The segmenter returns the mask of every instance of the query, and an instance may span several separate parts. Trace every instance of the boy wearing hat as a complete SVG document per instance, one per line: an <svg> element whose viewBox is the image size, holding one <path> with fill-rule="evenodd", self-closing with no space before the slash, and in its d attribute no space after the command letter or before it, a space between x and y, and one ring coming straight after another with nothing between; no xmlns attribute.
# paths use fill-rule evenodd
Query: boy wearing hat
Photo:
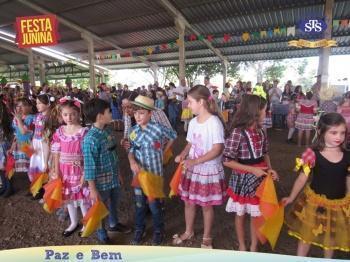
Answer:
<svg viewBox="0 0 350 262"><path fill-rule="evenodd" d="M151 121L152 112L155 108L153 99L139 95L132 103L134 107L134 113L136 124L131 130L129 137L129 139L131 146L128 157L129 159L131 169L135 175L144 170L158 176L163 176L163 157L162 142L164 138L169 139L165 147L164 152L170 148L176 136L176 132L175 131L157 123ZM135 245L140 244L145 231L145 222L147 198L141 188L135 187L134 191L135 195L135 206L136 210L135 227L135 233L131 244ZM163 230L164 228L163 213L160 199L156 199L148 203L149 209L151 210L153 222L153 236L152 245L160 245L163 239Z"/></svg>

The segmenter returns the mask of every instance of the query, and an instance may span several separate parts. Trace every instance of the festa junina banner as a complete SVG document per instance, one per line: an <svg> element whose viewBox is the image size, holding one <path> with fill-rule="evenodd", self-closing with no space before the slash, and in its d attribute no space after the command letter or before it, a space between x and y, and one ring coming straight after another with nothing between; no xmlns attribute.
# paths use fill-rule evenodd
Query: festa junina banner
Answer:
<svg viewBox="0 0 350 262"><path fill-rule="evenodd" d="M335 40L324 39L316 41L309 41L302 39L298 39L300 40L293 40L288 42L288 45L291 46L300 47L313 48L328 47L332 47L337 45Z"/></svg>
<svg viewBox="0 0 350 262"><path fill-rule="evenodd" d="M225 262L249 262L253 261L266 262L320 262L325 261L339 262L347 260L302 257L275 254L251 252L245 252L229 250L222 250L214 249L214 250L195 248L164 247L142 246L132 246L116 245L112 246L92 245L83 245L81 246L56 246L40 247L16 249L0 251L0 261L7 262L9 261L14 262L22 261L29 262L51 262L55 261L66 262L98 262L102 261L115 262L139 262L143 261L148 262L195 262L193 261L208 262L216 261Z"/></svg>
<svg viewBox="0 0 350 262"><path fill-rule="evenodd" d="M16 17L16 40L19 48L27 48L41 46L49 46L56 45L58 41L58 24L57 19L55 15L50 14L48 15L33 16L21 17Z"/></svg>

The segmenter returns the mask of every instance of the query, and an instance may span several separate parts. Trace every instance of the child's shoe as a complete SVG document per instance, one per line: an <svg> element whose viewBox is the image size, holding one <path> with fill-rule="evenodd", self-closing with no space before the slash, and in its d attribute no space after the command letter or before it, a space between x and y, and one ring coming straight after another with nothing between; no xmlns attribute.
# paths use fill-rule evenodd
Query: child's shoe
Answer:
<svg viewBox="0 0 350 262"><path fill-rule="evenodd" d="M142 240L145 236L145 232L142 230L136 230L134 234L134 236L130 243L132 245L137 245L141 244Z"/></svg>
<svg viewBox="0 0 350 262"><path fill-rule="evenodd" d="M154 232L153 236L152 243L153 246L157 246L161 245L162 241L163 241L164 235L162 232Z"/></svg>

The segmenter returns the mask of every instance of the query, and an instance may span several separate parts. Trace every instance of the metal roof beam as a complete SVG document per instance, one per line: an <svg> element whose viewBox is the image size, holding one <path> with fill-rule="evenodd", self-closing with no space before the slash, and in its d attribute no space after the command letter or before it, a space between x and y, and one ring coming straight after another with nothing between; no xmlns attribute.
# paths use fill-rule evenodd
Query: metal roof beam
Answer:
<svg viewBox="0 0 350 262"><path fill-rule="evenodd" d="M167 0L158 0L161 5L172 15L176 18L177 18L183 22L186 28L187 28L194 33L197 37L202 34L194 28L192 26L182 14L178 9ZM207 45L209 49L213 51L215 55L219 57L222 62L229 60L224 56L223 56L221 52L212 45L208 40L204 39L200 41L204 42Z"/></svg>
<svg viewBox="0 0 350 262"><path fill-rule="evenodd" d="M121 51L125 50L119 46L119 45L112 41L104 39L97 35L72 22L56 14L58 21L66 26L71 28L79 32L84 35L91 37L94 40L104 43L113 47ZM18 1L24 5L31 8L32 9L41 13L45 14L54 13L46 9L27 0L16 0ZM157 66L157 65L148 61L145 57L139 56L138 59L142 62L149 66Z"/></svg>

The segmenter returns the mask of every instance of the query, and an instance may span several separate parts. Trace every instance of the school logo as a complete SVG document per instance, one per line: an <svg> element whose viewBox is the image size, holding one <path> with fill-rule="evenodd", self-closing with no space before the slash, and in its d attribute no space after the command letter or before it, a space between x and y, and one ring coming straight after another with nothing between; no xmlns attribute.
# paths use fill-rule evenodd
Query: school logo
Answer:
<svg viewBox="0 0 350 262"><path fill-rule="evenodd" d="M306 19L308 20L303 20L299 23L299 27L302 32L307 33L321 33L325 31L327 27L327 25L323 19Z"/></svg>

